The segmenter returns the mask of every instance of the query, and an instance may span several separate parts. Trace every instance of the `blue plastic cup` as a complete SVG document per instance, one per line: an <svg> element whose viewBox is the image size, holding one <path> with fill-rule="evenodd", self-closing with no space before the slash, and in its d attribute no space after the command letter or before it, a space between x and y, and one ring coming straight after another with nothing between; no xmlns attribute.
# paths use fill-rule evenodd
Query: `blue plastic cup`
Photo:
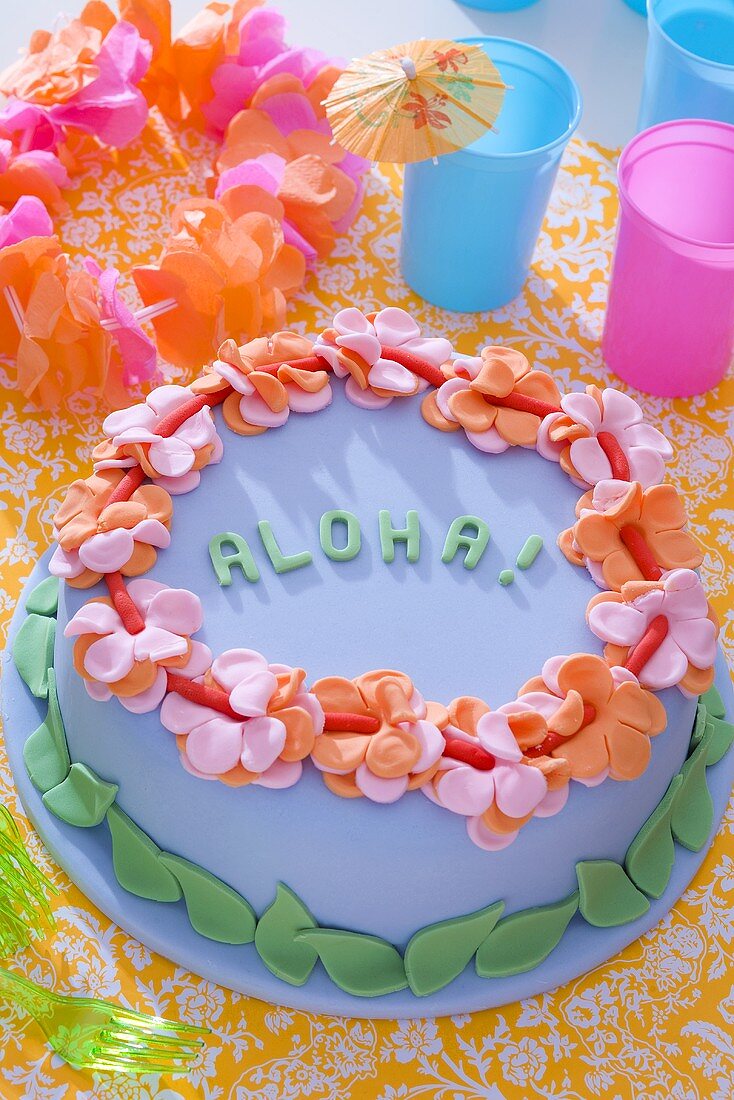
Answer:
<svg viewBox="0 0 734 1100"><path fill-rule="evenodd" d="M703 118L734 123L734 0L648 0L648 26L649 36L638 128L643 130L662 122L682 118Z"/></svg>
<svg viewBox="0 0 734 1100"><path fill-rule="evenodd" d="M483 45L509 87L494 132L488 132L466 149L431 160L405 166L401 258L404 279L420 296L441 307L466 313L496 309L518 296L524 284L563 151L581 116L580 92L568 72L553 58L528 44L503 38L477 37L460 40Z"/></svg>

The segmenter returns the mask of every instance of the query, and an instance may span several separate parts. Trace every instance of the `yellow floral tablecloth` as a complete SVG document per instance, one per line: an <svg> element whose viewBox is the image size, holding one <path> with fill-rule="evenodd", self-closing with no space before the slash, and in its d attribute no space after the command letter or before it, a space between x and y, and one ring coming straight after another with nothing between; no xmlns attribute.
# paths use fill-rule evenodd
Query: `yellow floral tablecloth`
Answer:
<svg viewBox="0 0 734 1100"><path fill-rule="evenodd" d="M730 1100L734 1093L734 993L732 907L734 900L734 811L733 807L691 888L662 925L603 967L553 993L495 1011L438 1020L376 1022L320 1017L275 1007L220 989L154 955L98 913L51 862L36 835L28 831L31 853L62 889L55 905L58 933L14 959L14 968L63 992L84 992L122 1000L133 1007L211 1026L211 1041L189 1077L125 1079L80 1074L52 1056L29 1021L0 1004L0 1095L3 1100L276 1100L307 1097L313 1100L524 1100L535 1097L558 1099ZM616 212L613 158L602 149L576 139L568 149L525 293L493 315L451 315L415 299L401 280L398 258L400 213L398 174L374 171L362 211L350 235L340 240L334 258L320 267L289 314L293 327L313 334L345 303L358 303L368 310L395 303L417 311L428 329L447 336L466 354L497 338L518 343L538 366L552 370L560 384L613 381L601 362L599 346ZM87 467L89 453L98 436L101 411L93 400L80 395L54 417L35 411L6 390L0 414L0 620L4 635L22 585L49 541L52 515L65 484ZM72 255L92 254L124 268L154 258L174 201L203 191L212 151L200 136L167 134L157 123L133 149L98 167L71 196L71 210L59 228ZM732 480L734 377L715 392L684 402L641 397L648 415L676 445L673 476L687 494L692 522L707 547L704 576L722 624L723 647L734 658L734 492ZM4 751L0 744L0 798L21 816Z"/></svg>

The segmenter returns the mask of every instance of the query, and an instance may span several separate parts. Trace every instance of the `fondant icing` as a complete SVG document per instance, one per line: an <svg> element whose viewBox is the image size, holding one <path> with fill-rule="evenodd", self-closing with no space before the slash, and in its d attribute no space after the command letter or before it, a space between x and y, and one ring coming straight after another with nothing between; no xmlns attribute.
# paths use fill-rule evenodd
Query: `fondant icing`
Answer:
<svg viewBox="0 0 734 1100"><path fill-rule="evenodd" d="M74 827L94 828L107 816L123 874L135 880L119 849L137 845L144 855L143 889L165 896L170 887L152 873L155 862L179 883L194 931L224 943L244 945L256 937L256 914L272 904L291 914L290 965L299 977L312 950L341 990L358 997L388 997L406 988L430 997L460 973L467 945L457 949L456 924L478 934L488 897L476 898L478 856L494 872L494 896L512 914L552 912L560 892L569 921L577 882L580 916L597 928L611 928L643 918L651 906L634 875L652 887L644 849L676 839L693 850L705 844L714 815L704 772L731 740L718 718L706 719L687 757L697 697L712 684L717 626L690 561L663 569L657 557L691 554L668 494L654 494L669 447L629 397L611 390L565 395L515 349L488 347L475 359L447 361L447 341L422 337L413 319L393 308L371 316L349 308L313 344L286 333L239 348L228 341L209 372L189 388L163 387L140 406L109 418L93 476L72 486L55 519L58 543L50 568L65 581L58 603L60 627L55 656L60 712L74 715L67 775L43 794L45 806ZM559 541L569 561L559 584L545 560L508 592L514 606L493 617L489 587L490 527L513 539L516 566L524 573L563 526L548 514L568 507L570 486L593 487L592 500ZM49 676L29 652L40 639L48 668L53 620L33 612L16 636L17 665L35 696L49 693ZM628 500L618 483L639 481L640 515L621 519L612 538L619 588L610 585L592 533ZM304 539L309 509L333 518L319 536L330 571L327 583ZM226 533L239 506L258 535L273 572L259 570L246 536ZM353 545L372 508L389 585L378 575L368 541ZM426 568L432 530L443 530L442 577ZM319 434L299 448L300 413L319 412ZM107 735L94 744L91 705L108 707ZM426 943L445 940L444 971L426 964ZM525 471L524 454L534 449L560 466ZM294 904L304 897L313 925L293 931ZM410 644L391 670L383 654L402 635ZM330 539L336 517L346 524L345 560ZM242 637L259 602L263 642ZM434 385L423 403L424 425L404 400ZM227 463L213 408L220 404L229 430ZM274 452L268 440L287 421L291 444ZM283 665L300 621L303 650ZM239 838L263 837L243 862ZM604 658L595 655L589 629L605 642ZM343 391L331 388L327 372L348 379ZM557 494L548 491L557 474L571 478ZM467 443L493 457L466 460ZM168 745L185 766L174 779ZM300 352L291 362L277 357L297 342ZM335 866L345 893L329 891ZM681 780L665 805L667 783L678 773ZM126 817L108 816L118 794ZM466 827L464 854L452 818ZM548 917L548 944L562 922ZM520 521L537 533L522 541ZM300 450L317 461L293 463ZM339 568L352 590L340 592Z"/></svg>

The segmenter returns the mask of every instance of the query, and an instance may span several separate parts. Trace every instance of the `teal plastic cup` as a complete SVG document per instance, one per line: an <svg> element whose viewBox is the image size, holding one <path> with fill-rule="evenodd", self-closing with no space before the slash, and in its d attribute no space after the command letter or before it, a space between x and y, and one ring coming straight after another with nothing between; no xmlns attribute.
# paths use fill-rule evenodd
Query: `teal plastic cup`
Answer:
<svg viewBox="0 0 734 1100"><path fill-rule="evenodd" d="M403 276L410 287L426 300L445 309L463 312L492 311L518 296L525 281L562 154L581 117L581 96L570 74L549 55L525 43L503 38L477 37L460 40L483 45L509 87L495 128L466 149L431 160L405 166L401 258Z"/></svg>
<svg viewBox="0 0 734 1100"><path fill-rule="evenodd" d="M648 0L648 44L638 129L643 130L659 123L681 118L703 118L734 123L734 0Z"/></svg>

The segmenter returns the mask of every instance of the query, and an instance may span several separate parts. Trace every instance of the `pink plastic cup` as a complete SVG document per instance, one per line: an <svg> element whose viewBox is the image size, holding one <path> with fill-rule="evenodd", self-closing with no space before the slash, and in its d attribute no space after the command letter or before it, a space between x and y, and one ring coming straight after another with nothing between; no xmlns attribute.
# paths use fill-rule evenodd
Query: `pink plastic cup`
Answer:
<svg viewBox="0 0 734 1100"><path fill-rule="evenodd" d="M723 379L734 354L734 125L708 120L677 120L657 125L637 135L624 149L618 165L620 211L602 347L605 362L621 378L643 391L666 397L687 396L711 389Z"/></svg>

